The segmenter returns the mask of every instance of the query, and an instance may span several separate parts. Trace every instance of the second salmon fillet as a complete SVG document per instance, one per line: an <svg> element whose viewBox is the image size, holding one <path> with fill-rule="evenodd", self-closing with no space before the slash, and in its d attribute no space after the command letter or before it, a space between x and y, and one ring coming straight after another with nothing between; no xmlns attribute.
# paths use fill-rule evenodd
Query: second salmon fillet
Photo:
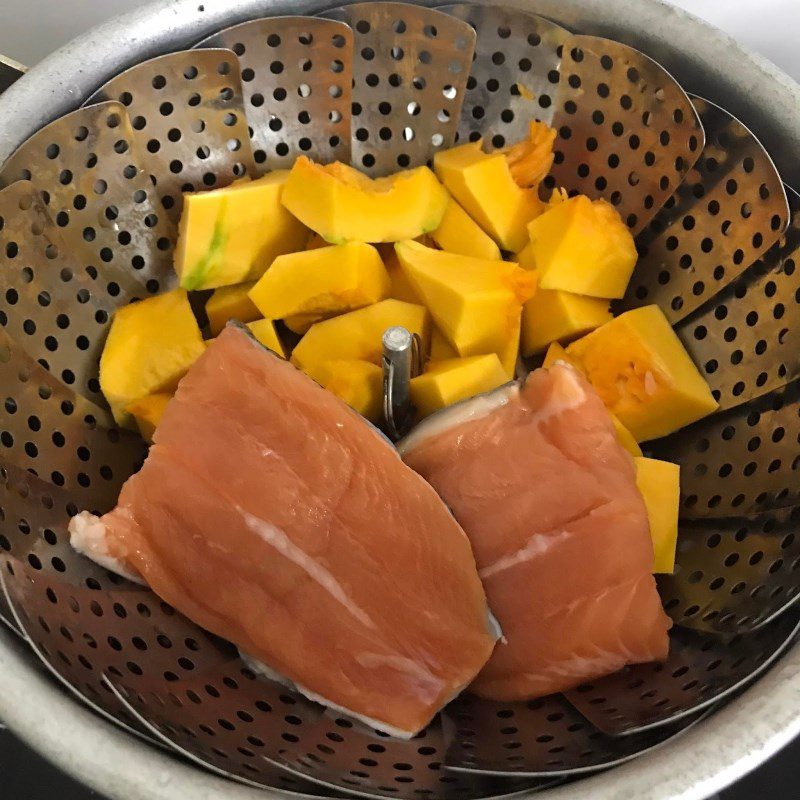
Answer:
<svg viewBox="0 0 800 800"><path fill-rule="evenodd" d="M477 694L500 700L529 699L568 689L584 681L611 673L628 664L666 658L670 622L662 608L652 573L653 553L645 505L636 485L633 461L617 442L611 418L594 390L572 367L558 363L549 370L533 371L523 385L513 384L467 402L424 422L400 445L404 460L435 487L470 537L491 608L505 635L472 687Z"/></svg>
<svg viewBox="0 0 800 800"><path fill-rule="evenodd" d="M100 518L83 513L71 521L72 544L101 563L148 584L153 591L199 625L233 642L247 655L294 683L302 692L397 736L410 736L425 726L446 702L472 681L491 654L496 638L468 538L429 484L404 464L391 444L350 408L285 361L267 352L236 327L227 327L193 366L167 407L144 467L124 485L117 508Z"/></svg>

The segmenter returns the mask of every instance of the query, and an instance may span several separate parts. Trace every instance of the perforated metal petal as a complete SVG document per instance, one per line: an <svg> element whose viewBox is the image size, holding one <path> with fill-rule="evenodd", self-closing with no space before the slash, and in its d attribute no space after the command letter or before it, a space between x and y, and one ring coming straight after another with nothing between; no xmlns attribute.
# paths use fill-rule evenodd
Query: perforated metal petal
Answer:
<svg viewBox="0 0 800 800"><path fill-rule="evenodd" d="M257 721L268 704L260 699L250 708L240 708L232 718L228 718L233 709L222 699L227 686L242 680L237 669L227 671L223 678L222 693L216 686L216 676L174 683L167 695L149 691L145 686L136 691L119 680L109 680L115 695L142 724L162 741L178 753L225 777L253 786L278 788L294 796L307 797L319 796L323 793L313 784L275 766L256 754L265 733ZM181 709L188 704L213 704L216 699L218 717L215 721L212 716L196 730L183 722ZM236 731L245 720L254 722L252 729L260 735L250 733L245 741Z"/></svg>
<svg viewBox="0 0 800 800"><path fill-rule="evenodd" d="M553 102L560 76L559 69L563 44L570 35L565 29L542 17L514 8L461 3L439 7L438 11L443 11L469 23L476 31L475 57L467 84L458 131L459 141L475 140L483 137L487 147L501 147L528 137L529 121L534 119L551 123L555 109Z"/></svg>
<svg viewBox="0 0 800 800"><path fill-rule="evenodd" d="M447 740L438 719L408 743L378 734L333 714L325 714L303 735L287 759L285 755L279 762L303 774L312 775L318 773L318 765L306 757L309 751L329 762L333 759L342 773L329 773L328 786L341 788L349 793L385 797L403 797L412 798L422 796L447 800L451 798L499 798L524 789L532 791L544 787L548 782L512 780L507 781L475 780L473 776L460 775L449 770L446 756ZM348 774L344 774L347 760L352 763ZM303 756L304 744L308 749Z"/></svg>
<svg viewBox="0 0 800 800"><path fill-rule="evenodd" d="M236 54L240 63L246 115L250 127L255 162L261 171L279 168L289 168L300 154L323 163L337 160L350 163L353 39L352 30L346 24L320 18L289 16L256 20L226 29L204 40L198 47L226 47Z"/></svg>
<svg viewBox="0 0 800 800"><path fill-rule="evenodd" d="M530 785L517 783L502 785L450 774L443 769L445 746L438 722L409 742L390 738L307 700L295 692L258 676L239 659L230 658L201 674L158 685L150 680L144 692L129 674L112 680L133 711L175 744L242 778L260 781L264 772L277 766L326 787L343 790L351 794L384 797L478 798L500 794Z"/></svg>
<svg viewBox="0 0 800 800"><path fill-rule="evenodd" d="M97 271L103 280L117 282L124 293L135 296L169 288L175 281L171 250L175 235L174 226L160 209L149 176L145 174L127 114L121 104L110 102L78 110L46 126L21 145L4 165L0 177L0 185L6 186L18 180L31 180L37 188L46 190L45 201L63 241L76 261Z"/></svg>
<svg viewBox="0 0 800 800"><path fill-rule="evenodd" d="M0 418L0 441L3 460L30 471L57 486L62 486L73 491L79 507L106 510L114 506L123 482L139 466L144 455L144 446L138 436L106 425L107 416L105 412L68 389L23 351L17 343L0 330L0 375L4 396L4 413Z"/></svg>
<svg viewBox="0 0 800 800"><path fill-rule="evenodd" d="M783 389L739 407L716 414L651 445L654 456L681 464L681 515L687 518L735 516L800 504L800 450L800 382L796 381Z"/></svg>
<svg viewBox="0 0 800 800"><path fill-rule="evenodd" d="M0 506L6 524L0 537L0 548L18 561L47 576L71 586L87 588L94 591L118 589L121 585L132 592L145 592L142 587L124 580L76 553L69 545L68 522L84 500L79 492L57 486L32 474L24 469L4 461L0 467Z"/></svg>
<svg viewBox="0 0 800 800"><path fill-rule="evenodd" d="M692 103L678 84L662 67L637 50L613 41L589 36L572 36L564 44L553 125L559 131L555 146L555 159L550 182L571 192L604 198L613 204L634 233L641 230L675 190L704 147L703 131Z"/></svg>
<svg viewBox="0 0 800 800"><path fill-rule="evenodd" d="M20 181L0 191L0 323L9 335L20 343L25 351L61 381L99 404L104 404L97 379L99 359L110 315L115 307L130 299L115 280L107 280L92 267L82 267L65 246L39 195L30 182Z"/></svg>
<svg viewBox="0 0 800 800"><path fill-rule="evenodd" d="M454 144L475 42L475 33L469 25L455 18L431 9L402 3L358 3L329 11L324 15L349 24L354 32L352 130L352 159L354 165L375 176L427 163L437 151Z"/></svg>
<svg viewBox="0 0 800 800"><path fill-rule="evenodd" d="M672 632L670 654L666 663L638 665L626 668L606 678L583 685L565 696L584 716L600 729L612 735L641 735L641 731L659 729L698 711L740 689L764 670L793 642L800 626L800 613L793 611L755 632L726 637L705 636L693 631L677 629Z"/></svg>
<svg viewBox="0 0 800 800"><path fill-rule="evenodd" d="M755 515L714 520L683 520L680 525L678 556L675 574L658 576L659 589L666 609L677 623L697 630L731 634L750 631L767 623L795 603L800 595L800 505Z"/></svg>
<svg viewBox="0 0 800 800"><path fill-rule="evenodd" d="M231 658L236 653L227 644L211 637L176 613L146 589L134 594L125 590L104 592L65 586L38 576L26 587L27 577L18 588L18 601L28 612L48 601L57 608L49 608L44 611L49 630L36 631L40 647L59 658L55 665L71 683L92 697L108 695L116 703L121 703L128 717L151 734L162 732L147 725L109 687L127 681L135 687L132 691L136 696L156 698L161 707L180 708L179 686L188 676L199 675L200 686L210 685L207 673L217 674L216 665ZM299 783L266 763L262 771L250 778L254 784L284 788L297 788ZM206 755L196 743L189 742L187 749L196 756L206 756L214 765L213 743ZM163 686L174 687L160 695L154 695L151 688ZM229 775L238 775L231 765L218 767ZM161 740L173 745L175 740L166 734ZM186 724L178 724L175 731L186 731Z"/></svg>
<svg viewBox="0 0 800 800"><path fill-rule="evenodd" d="M66 523L83 498L77 493L58 488L17 467L4 463L0 468L0 518L4 523L0 541L2 568L4 611L15 625L24 631L36 652L52 673L69 687L83 700L138 734L143 733L138 724L115 699L108 687L102 685L101 676L91 664L91 652L81 654L74 650L75 631L73 625L80 608L77 596L97 596L101 588L113 588L123 585L133 594L146 591L109 573L75 553L69 545ZM40 580L45 582L43 594L34 596L27 594ZM85 638L80 646L90 651L98 645ZM88 601L83 613L91 613Z"/></svg>
<svg viewBox="0 0 800 800"><path fill-rule="evenodd" d="M678 727L669 727L631 737L617 738L605 735L591 724L558 694L528 702L506 703L491 702L469 695L465 695L445 711L445 735L449 743L445 763L456 773L486 773L494 775L523 775L539 777L587 773L622 763L663 743L689 726L690 722Z"/></svg>
<svg viewBox="0 0 800 800"><path fill-rule="evenodd" d="M55 631L50 627L49 614L32 618L13 590L8 585L20 578L24 581L30 580L30 568L10 557L0 558L0 588L2 592L3 602L14 621L14 625L41 663L42 667L79 700L96 713L124 730L149 742L157 743L140 725L138 721L116 697L108 683L104 681L98 684L93 680L81 680L93 667L87 658L81 659L76 665L60 646L73 635L68 628L61 626ZM52 648L42 639L53 639ZM58 597L52 591L50 597Z"/></svg>
<svg viewBox="0 0 800 800"><path fill-rule="evenodd" d="M800 328L796 323L800 307L800 257L800 196L788 189L792 217L790 224L783 236L762 258L696 312L678 323L676 331L712 389L722 408L729 408L773 390L800 376Z"/></svg>
<svg viewBox="0 0 800 800"><path fill-rule="evenodd" d="M244 111L239 63L234 53L223 49L203 49L167 54L136 65L107 82L89 99L88 104L114 99L125 106L131 119L134 138L145 160L145 167L154 180L161 204L173 221L179 220L182 203L181 192L222 187L243 176L256 173Z"/></svg>
<svg viewBox="0 0 800 800"><path fill-rule="evenodd" d="M739 275L779 239L788 222L787 200L780 177L771 159L755 136L738 120L722 109L701 98L693 97L692 101L698 112L706 133L706 143L701 156L677 191L637 240L640 259L630 283L625 301L627 307L649 303L657 303L673 324L688 315Z"/></svg>

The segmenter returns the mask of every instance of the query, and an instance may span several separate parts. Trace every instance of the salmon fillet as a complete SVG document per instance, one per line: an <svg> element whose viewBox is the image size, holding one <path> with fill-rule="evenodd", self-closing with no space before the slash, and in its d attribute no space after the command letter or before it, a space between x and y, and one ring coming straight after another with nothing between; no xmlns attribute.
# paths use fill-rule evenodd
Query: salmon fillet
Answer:
<svg viewBox="0 0 800 800"><path fill-rule="evenodd" d="M404 464L388 440L342 402L285 361L269 353L238 328L228 326L190 370L166 410L143 468L124 485L116 508L100 519L84 513L71 522L72 544L90 556L148 584L154 592L199 625L233 642L248 656L289 680L302 692L392 734L407 737L422 729L445 703L470 683L489 657L497 638L467 537L431 486Z"/></svg>
<svg viewBox="0 0 800 800"><path fill-rule="evenodd" d="M645 504L636 486L633 460L617 442L611 418L596 393L572 367L558 363L549 370L533 371L522 386L514 384L429 419L400 445L404 460L434 486L469 535L491 608L505 635L471 689L477 694L497 700L530 699L571 688L584 681L612 673L627 664L665 659L670 621L662 609L652 573L653 553Z"/></svg>

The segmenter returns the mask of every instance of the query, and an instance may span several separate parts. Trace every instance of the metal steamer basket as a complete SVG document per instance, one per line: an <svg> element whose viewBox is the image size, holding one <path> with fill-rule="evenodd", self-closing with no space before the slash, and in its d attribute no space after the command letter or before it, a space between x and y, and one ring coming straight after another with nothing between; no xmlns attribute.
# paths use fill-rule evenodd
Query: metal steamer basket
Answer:
<svg viewBox="0 0 800 800"><path fill-rule="evenodd" d="M552 798L702 798L752 768L800 731L800 652L794 645L800 619L800 445L798 330L800 220L799 171L791 156L800 138L798 87L695 19L650 0L544 0L507 6L362 3L330 9L320 2L161 2L97 29L45 61L0 97L0 382L1 536L0 715L35 747L96 788L115 798L309 797L484 798L537 793ZM676 623L668 663L630 668L567 693L527 703L499 704L465 696L450 704L427 730L407 743L378 734L253 673L228 643L205 633L150 593L80 558L67 546L66 521L77 509L107 510L146 452L138 437L114 427L97 384L97 359L114 308L168 288L182 193L289 165L297 155L348 161L374 175L424 163L438 150L479 136L494 149L523 137L532 117L557 128L556 159L548 184L607 198L635 232L641 258L622 308L657 302L667 315L720 401L720 412L647 448L682 465L681 529L676 574L658 581L665 607Z"/></svg>

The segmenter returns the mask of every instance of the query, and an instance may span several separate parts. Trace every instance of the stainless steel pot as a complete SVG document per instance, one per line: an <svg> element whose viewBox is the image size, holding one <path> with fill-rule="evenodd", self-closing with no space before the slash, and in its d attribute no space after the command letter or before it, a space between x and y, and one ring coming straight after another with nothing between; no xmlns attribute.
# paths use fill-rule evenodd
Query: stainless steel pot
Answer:
<svg viewBox="0 0 800 800"><path fill-rule="evenodd" d="M513 4L585 32L612 37L641 49L664 64L686 88L727 107L749 125L769 148L787 182L800 184L800 170L793 157L800 143L800 88L774 68L699 21L654 0L545 0ZM0 695L0 716L32 746L93 787L114 798L263 797L265 792L228 783L158 752L85 711L46 678L18 640L4 631L0 637L0 662L5 680ZM128 66L153 55L191 45L220 28L255 17L285 13L312 13L325 9L327 3L250 0L200 3L195 2L160 2L98 28L59 51L29 73L0 98L0 159L4 159L29 135L45 123L74 108L106 80ZM575 784L546 791L541 796L608 798L705 798L762 762L800 731L800 652L796 646L770 673L725 709L676 741L625 766Z"/></svg>

